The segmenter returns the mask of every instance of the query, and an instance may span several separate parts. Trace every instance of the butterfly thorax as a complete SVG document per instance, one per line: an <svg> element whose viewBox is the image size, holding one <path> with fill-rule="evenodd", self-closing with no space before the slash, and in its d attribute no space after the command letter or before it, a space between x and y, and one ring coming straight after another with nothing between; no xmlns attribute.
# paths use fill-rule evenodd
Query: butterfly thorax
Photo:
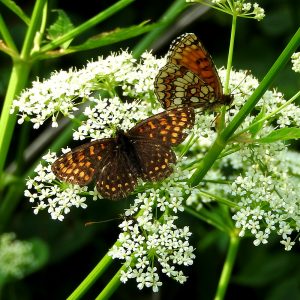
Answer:
<svg viewBox="0 0 300 300"><path fill-rule="evenodd" d="M136 171L140 173L141 168L140 165L139 158L136 151L133 139L132 138L129 134L118 128L116 131L116 143L117 147L116 150L126 157L127 160L130 161L129 166L134 166L135 170Z"/></svg>

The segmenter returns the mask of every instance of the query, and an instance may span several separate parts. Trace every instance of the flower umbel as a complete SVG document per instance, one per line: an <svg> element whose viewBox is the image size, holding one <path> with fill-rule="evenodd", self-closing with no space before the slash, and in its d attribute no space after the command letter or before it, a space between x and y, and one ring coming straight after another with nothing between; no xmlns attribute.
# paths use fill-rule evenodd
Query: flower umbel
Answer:
<svg viewBox="0 0 300 300"><path fill-rule="evenodd" d="M151 287L154 292L158 292L158 287L162 285L157 266L160 265L161 272L181 283L185 282L187 278L181 270L177 270L176 267L192 265L195 256L193 253L194 249L189 243L189 238L191 234L188 227L178 228L175 222L177 218L176 213L183 210L182 201L190 189L182 179L189 173L181 174L175 173L165 181L163 185L156 189L151 189L143 193L138 194L134 204L126 212L126 216L134 219L124 220L120 227L123 231L119 236L119 246L115 245L110 251L108 255L125 261L126 269L122 271L121 281L125 283L128 279L135 278L139 289L145 287ZM163 200L164 205L161 204Z"/></svg>
<svg viewBox="0 0 300 300"><path fill-rule="evenodd" d="M52 127L58 127L57 118L60 113L69 118L74 118L76 112L81 104L93 99L93 93L106 92L112 97L117 96L117 87L120 87L123 95L131 98L148 100L153 97L149 92L161 61L154 59L152 55L148 53L143 54L140 63L128 52L124 51L119 54L113 54L104 59L103 57L99 57L97 61L88 63L86 67L78 70L72 68L67 71L54 72L48 80L32 82L32 88L23 91L17 100L14 100L12 112L17 111L19 116L18 124L23 123L25 119L30 121L34 124L34 128L39 128L47 119L52 118Z"/></svg>
<svg viewBox="0 0 300 300"><path fill-rule="evenodd" d="M271 133L278 127L300 126L300 108L286 101L281 93L274 90L265 93L251 114L247 117L234 138L207 174L203 183L192 189L187 184L189 177L218 135L214 127L215 116L208 112L197 114L192 139L187 139L179 149L186 155L175 167L175 171L166 181L155 183L140 183L136 190L136 197L134 202L125 213L127 219L120 225L122 231L119 236L118 243L110 250L109 255L124 261L124 267L120 277L122 282L132 279L136 280L138 288L149 287L156 292L162 284L161 272L181 283L187 281L182 268L193 263L194 249L190 244L190 231L188 226L179 227L176 223L179 213L184 211L184 203L199 211L213 199L204 195L214 195L222 197L233 203L232 217L241 237L247 234L254 237L254 246L262 245L267 243L272 233L279 235L286 250L290 250L295 243L295 236L299 234L300 222L299 191L300 157L298 153L290 151L284 142L262 143L258 140ZM106 59L101 58L76 73L82 75L81 89L71 94L72 87L67 87L71 80L66 80L65 88L70 106L63 114L73 118L77 117L71 113L79 107L82 99L85 103L83 114L85 118L74 132L73 140L100 139L113 136L117 127L126 131L142 119L159 110L154 98L153 87L153 80L159 68L164 65L165 61L156 59L149 53L145 54L140 62L135 61L129 53L112 55ZM34 213L47 209L53 219L63 220L73 207L87 208L88 198L98 199L99 195L96 190L90 190L88 186L81 187L57 181L51 170L51 165L56 159L56 153L50 153L43 157L44 161L35 168L36 176L28 180L25 194L34 205ZM258 85L257 79L243 71L231 71L229 90L237 90L232 104L226 114L226 123L230 122L245 102L248 97ZM58 110L51 104L45 116L36 106L30 110L19 111L36 124L41 124L50 116L57 116ZM263 112L264 116L270 115L256 131L251 126ZM34 98L21 96L17 103L21 106L24 100L29 107ZM221 68L218 73L223 82L227 72ZM35 95L35 87L26 91L30 95ZM115 61L119 61L122 68L115 69ZM41 92L44 83L48 86L48 80L38 86ZM52 102L55 96L51 89L50 97ZM41 103L47 106L49 99Z"/></svg>
<svg viewBox="0 0 300 300"><path fill-rule="evenodd" d="M292 68L295 72L300 73L300 52L297 52L293 54L291 58L292 58L292 64L293 64Z"/></svg>
<svg viewBox="0 0 300 300"><path fill-rule="evenodd" d="M30 270L36 266L35 259L36 259L32 251L32 243L25 241L20 241L16 239L16 235L13 233L5 233L0 236L0 275L2 279L6 277L11 278L23 278L28 272Z"/></svg>
<svg viewBox="0 0 300 300"><path fill-rule="evenodd" d="M221 11L228 14L239 17L247 18L251 18L255 19L259 21L263 19L265 17L264 10L264 9L260 7L257 3L252 4L251 2L245 2L245 0L185 0L188 2L194 2L201 3Z"/></svg>
<svg viewBox="0 0 300 300"><path fill-rule="evenodd" d="M281 235L281 241L286 250L290 250L294 244L293 237L298 235L300 230L300 208L299 203L300 187L298 178L300 173L300 153L293 152L288 149L288 145L281 141L270 143L260 143L259 139L275 131L274 125L283 129L291 126L300 127L300 108L292 103L287 104L282 94L276 91L267 91L255 107L254 113L246 118L239 130L243 131L250 127L258 113L264 112L264 116L272 116L257 132L250 130L242 135L234 142L228 144L222 156L210 170L206 176L206 183L199 189L212 195L219 195L226 198L236 204L232 218L235 222L236 227L240 229L240 236L249 235L255 237L254 242L256 246L267 243L271 234ZM231 71L231 91L240 81L239 91L234 97L233 104L227 112L228 122L234 117L244 103L247 95L251 94L258 84L257 80L252 76L239 72ZM205 116L199 116L194 131L197 138L192 149L193 153L197 153L198 159L202 158L204 145L210 147L216 135L215 131L209 128L205 130L200 126L205 123L201 119ZM194 190L187 203L193 207L201 210L203 202L212 201L211 198L205 198L201 196ZM225 70L220 70L219 75L223 81L225 77ZM203 137L213 137L213 139L207 139L203 143ZM277 108L277 115L271 114ZM190 164L189 160L185 163Z"/></svg>

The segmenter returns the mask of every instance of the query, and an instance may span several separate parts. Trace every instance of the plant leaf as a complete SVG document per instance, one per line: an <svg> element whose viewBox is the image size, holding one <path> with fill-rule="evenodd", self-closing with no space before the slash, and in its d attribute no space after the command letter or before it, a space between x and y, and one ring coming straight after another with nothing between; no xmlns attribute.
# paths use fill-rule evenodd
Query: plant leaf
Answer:
<svg viewBox="0 0 300 300"><path fill-rule="evenodd" d="M134 37L138 36L149 31L153 29L159 25L155 24L145 25L148 21L147 21L140 24L125 28L118 28L112 31L103 33L92 37L80 45L71 47L67 50L81 51L85 50L92 49L104 46L128 39Z"/></svg>
<svg viewBox="0 0 300 300"><path fill-rule="evenodd" d="M266 136L262 138L255 140L256 142L263 143L270 143L275 142L281 140L285 140L296 139L300 138L300 128L292 127L288 128L283 128L276 130L275 130Z"/></svg>
<svg viewBox="0 0 300 300"><path fill-rule="evenodd" d="M24 12L14 1L10 0L0 0L0 1L12 11L21 19L24 20L22 21L28 25L30 24L30 19Z"/></svg>
<svg viewBox="0 0 300 300"><path fill-rule="evenodd" d="M74 28L74 27L71 21L67 15L63 10L59 9L55 10L54 11L58 13L58 17L56 21L51 25L50 26L47 31L47 38L52 41L62 36L67 33ZM70 44L72 40L68 40L68 41L61 45L61 48L66 49Z"/></svg>

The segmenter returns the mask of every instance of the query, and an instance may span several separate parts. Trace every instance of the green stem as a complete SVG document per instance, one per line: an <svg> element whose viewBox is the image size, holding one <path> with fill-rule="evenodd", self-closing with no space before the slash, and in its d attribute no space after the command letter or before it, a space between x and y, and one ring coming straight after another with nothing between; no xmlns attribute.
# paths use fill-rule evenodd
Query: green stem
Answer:
<svg viewBox="0 0 300 300"><path fill-rule="evenodd" d="M230 42L229 51L228 55L227 64L226 75L224 87L224 94L228 94L230 93L229 88L230 74L232 66L233 56L234 45L236 29L237 19L238 18L234 15L233 14L231 31Z"/></svg>
<svg viewBox="0 0 300 300"><path fill-rule="evenodd" d="M229 207L237 209L241 207L236 203L229 200L218 195L216 195L206 192L200 190L199 189L198 194L208 198L210 198L221 204L223 204Z"/></svg>
<svg viewBox="0 0 300 300"><path fill-rule="evenodd" d="M218 286L214 300L220 300L224 299L225 294L230 280L233 267L235 262L238 249L239 245L239 239L235 232L233 232L230 237L230 242L226 258L221 275L218 285Z"/></svg>
<svg viewBox="0 0 300 300"><path fill-rule="evenodd" d="M0 31L1 35L7 46L13 50L13 51L17 53L18 51L18 50L10 33L2 17L2 15L0 15Z"/></svg>
<svg viewBox="0 0 300 300"><path fill-rule="evenodd" d="M39 30L44 8L47 2L47 0L37 0L31 17L31 22L26 34L24 42L21 53L21 58L24 62L25 63L31 63L30 58L31 51L34 45L34 39L36 35L36 34Z"/></svg>
<svg viewBox="0 0 300 300"><path fill-rule="evenodd" d="M68 300L75 300L80 299L95 282L104 272L111 264L113 260L112 259L111 257L106 254L91 272L73 292L67 299ZM118 242L114 244L117 245Z"/></svg>
<svg viewBox="0 0 300 300"><path fill-rule="evenodd" d="M266 91L279 72L285 65L289 61L291 56L295 51L300 44L300 28L299 28L286 47L263 79L260 84L245 104L235 116L225 129L221 132L215 141L211 148L200 163L197 169L190 178L189 183L192 187L198 185L203 178L216 160L225 147L228 141L233 134L236 130L242 123L255 106L259 100Z"/></svg>
<svg viewBox="0 0 300 300"><path fill-rule="evenodd" d="M299 97L300 97L300 91L299 91L289 100L281 106L276 109L269 114L257 121L251 124L251 125L244 129L238 132L237 134L233 135L231 139L233 140L245 132L249 131L252 128L265 121L269 119L278 113L286 107L293 102Z"/></svg>
<svg viewBox="0 0 300 300"><path fill-rule="evenodd" d="M145 50L149 48L152 43L162 35L162 33L174 23L178 17L187 6L187 4L185 0L176 0L168 9L160 19L159 22L160 26L159 26L148 34L147 34L145 38L141 40L137 46L133 49L133 53L134 57L139 57Z"/></svg>
<svg viewBox="0 0 300 300"><path fill-rule="evenodd" d="M209 224L219 230L227 233L228 234L232 230L227 223L220 219L220 218L215 212L211 212L205 208L201 208L201 210L197 211L195 209L191 208L188 206L184 206L184 208L185 212L200 220L205 222L205 223Z"/></svg>
<svg viewBox="0 0 300 300"><path fill-rule="evenodd" d="M122 271L126 269L126 265L123 265L114 276L106 286L96 298L96 300L105 300L110 298L111 296L120 285L121 283L120 278L121 274L121 270Z"/></svg>
<svg viewBox="0 0 300 300"><path fill-rule="evenodd" d="M31 20L32 20L29 28L27 32L21 54L20 60L14 60L14 63L8 87L7 92L2 110L0 122L0 178L1 178L7 155L15 125L16 121L16 115L10 115L10 110L14 99L16 94L25 86L30 72L31 66L28 62L28 58L30 54L30 50L32 49L35 33L38 27L40 17L46 0L37 0L36 4L34 8Z"/></svg>
<svg viewBox="0 0 300 300"><path fill-rule="evenodd" d="M120 0L105 10L101 12L86 22L75 28L71 30L67 33L60 37L52 41L41 48L38 53L34 54L37 56L48 51L50 51L58 47L63 44L63 43L72 39L99 23L105 20L112 15L116 13L134 1L135 0Z"/></svg>
<svg viewBox="0 0 300 300"><path fill-rule="evenodd" d="M15 63L12 70L4 103L2 110L0 122L0 178L1 178L11 140L15 126L16 120L16 115L11 115L10 110L15 96L25 85L27 81L28 76L30 69L29 65L21 63Z"/></svg>

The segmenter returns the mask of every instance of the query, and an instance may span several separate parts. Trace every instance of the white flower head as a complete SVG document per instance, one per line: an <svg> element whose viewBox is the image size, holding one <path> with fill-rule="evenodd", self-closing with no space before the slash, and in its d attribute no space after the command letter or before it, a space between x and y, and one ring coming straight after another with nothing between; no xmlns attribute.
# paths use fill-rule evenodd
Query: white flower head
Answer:
<svg viewBox="0 0 300 300"><path fill-rule="evenodd" d="M179 266L188 266L192 264L195 257L193 253L194 249L189 243L189 239L191 235L188 227L178 228L175 222L178 217L175 215L182 206L182 201L188 187L182 179L182 175L178 172L174 172L161 186L156 189L146 191L139 194L131 208L127 211L127 215L131 215L135 220L125 221L120 225L122 232L119 237L119 246L115 246L110 250L109 255L122 260L134 262L122 272L121 281L125 282L130 278L135 278L139 289L146 287L151 287L153 292L157 292L162 284L160 280L160 275L155 265L155 261L163 267L161 272L181 283L185 282L186 278L181 270L177 270ZM132 209L139 207L139 214L135 216L137 209Z"/></svg>
<svg viewBox="0 0 300 300"><path fill-rule="evenodd" d="M291 58L292 58L292 65L293 63L292 70L293 70L298 73L300 73L300 52L297 52L293 54Z"/></svg>
<svg viewBox="0 0 300 300"><path fill-rule="evenodd" d="M12 112L17 112L20 117L18 122L21 124L25 120L29 120L34 124L34 128L39 128L46 120L51 119L53 127L57 127L57 116L60 114L72 119L84 103L91 101L96 102L101 109L101 104L97 103L102 101L105 108L108 100L99 96L95 98L93 95L100 92L122 97L127 97L131 99L143 99L143 101L153 99L153 93L152 88L154 77L158 70L161 60L157 60L149 53L144 54L139 62L129 53L124 51L119 54L112 54L106 58L100 57L95 61L88 63L86 67L81 69L77 69L71 68L67 71L61 71L52 73L49 79L41 81L38 80L32 83L32 87L23 91L17 100L13 100ZM119 87L121 95L117 95Z"/></svg>
<svg viewBox="0 0 300 300"><path fill-rule="evenodd" d="M2 278L13 278L20 279L27 275L29 271L36 267L36 258L33 251L33 247L31 243L26 241L21 241L16 239L16 235L13 233L5 233L0 236L0 273Z"/></svg>
<svg viewBox="0 0 300 300"><path fill-rule="evenodd" d="M280 235L282 239L282 244L289 243L284 249L289 250L294 244L291 239L299 234L300 214L299 198L300 192L299 178L300 170L300 157L299 153L289 151L288 145L280 141L269 143L260 143L254 141L269 134L277 128L300 127L300 111L299 107L286 101L279 91L267 91L259 101L252 114L247 117L237 132L249 128L254 121L256 116L263 111L265 115L271 115L275 109L282 107L270 120L264 122L257 132L249 132L235 142L229 143L218 160L206 175L205 182L193 190L186 203L195 209L201 211L203 203L213 201L213 197L204 195L217 195L226 198L236 204L232 216L241 238L245 235L252 235L256 246L266 244L272 234ZM253 76L241 71L231 71L231 75L229 87L234 97L233 102L226 114L226 122L230 121L235 116L258 85L258 81ZM216 135L214 128L207 126L204 120L206 115L197 116L194 130L196 138L191 151L194 156L185 160L184 163L188 166L192 165L192 161L201 160L207 148L214 142ZM225 77L225 70L220 69L218 73L223 82ZM203 143L204 136L208 141Z"/></svg>
<svg viewBox="0 0 300 300"><path fill-rule="evenodd" d="M186 0L186 2L195 2L207 5L208 6L219 10L229 14L245 18L251 18L255 19L259 21L263 19L265 16L264 9L260 7L257 3L245 2L245 0Z"/></svg>

